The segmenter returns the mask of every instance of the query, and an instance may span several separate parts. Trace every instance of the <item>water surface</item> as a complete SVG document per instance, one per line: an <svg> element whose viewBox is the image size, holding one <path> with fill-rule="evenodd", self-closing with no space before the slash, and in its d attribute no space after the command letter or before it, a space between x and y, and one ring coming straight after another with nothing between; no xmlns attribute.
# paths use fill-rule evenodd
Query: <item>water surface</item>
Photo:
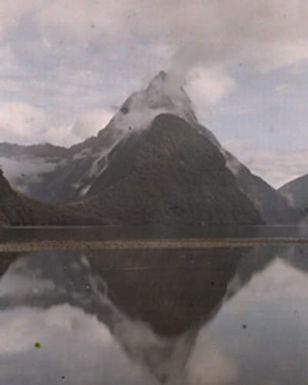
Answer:
<svg viewBox="0 0 308 385"><path fill-rule="evenodd" d="M172 226L166 227L153 225L149 226L133 226L124 228L112 226L76 226L72 227L68 226L62 227L53 226L21 227L0 227L0 243L11 242L20 242L49 240L52 241L64 241L68 240L79 241L94 241L126 239L160 239L173 238L177 239L190 238L223 238L227 237L238 238L256 237L265 238L293 238L308 239L308 225L291 226L287 225L261 226L200 226L196 227L192 226Z"/></svg>
<svg viewBox="0 0 308 385"><path fill-rule="evenodd" d="M0 254L0 384L11 385L45 384L95 385L130 384L139 385L164 384L195 385L208 384L265 385L304 384L308 382L307 364L308 358L308 257L308 248L303 246L283 247L257 247L210 250L120 250L80 253L62 253Z"/></svg>

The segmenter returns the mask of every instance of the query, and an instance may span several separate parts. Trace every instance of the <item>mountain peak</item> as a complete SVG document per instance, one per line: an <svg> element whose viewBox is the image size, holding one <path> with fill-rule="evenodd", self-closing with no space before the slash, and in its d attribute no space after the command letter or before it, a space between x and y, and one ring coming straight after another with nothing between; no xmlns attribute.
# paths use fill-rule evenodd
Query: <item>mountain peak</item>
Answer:
<svg viewBox="0 0 308 385"><path fill-rule="evenodd" d="M152 79L152 81L150 82L157 80L163 81L166 80L166 79L168 75L166 71L162 70Z"/></svg>
<svg viewBox="0 0 308 385"><path fill-rule="evenodd" d="M157 87L162 86L164 82L168 82L170 79L170 77L167 72L166 72L162 70L156 75L155 75L149 83L147 89L149 89L152 87Z"/></svg>
<svg viewBox="0 0 308 385"><path fill-rule="evenodd" d="M162 70L150 81L147 87L143 92L148 93L156 93L160 97L169 97L170 101L176 104L178 99L180 99L191 106L191 101L189 97L186 93L183 87L183 82L180 78L166 72Z"/></svg>
<svg viewBox="0 0 308 385"><path fill-rule="evenodd" d="M193 125L197 124L197 119L193 110L191 101L177 78L169 74L164 71L160 71L150 82L146 88L132 94L123 104L120 109L111 122L113 127L123 132L141 130L147 129L155 117L163 113L167 113L177 115Z"/></svg>

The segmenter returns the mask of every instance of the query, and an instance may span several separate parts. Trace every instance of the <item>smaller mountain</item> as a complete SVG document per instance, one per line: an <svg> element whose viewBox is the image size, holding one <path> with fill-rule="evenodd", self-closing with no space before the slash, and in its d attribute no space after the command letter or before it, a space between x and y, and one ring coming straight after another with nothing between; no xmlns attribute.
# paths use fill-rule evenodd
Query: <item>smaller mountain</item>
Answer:
<svg viewBox="0 0 308 385"><path fill-rule="evenodd" d="M254 204L261 216L267 224L295 224L302 220L304 216L302 210L291 205L285 197L280 194L271 186L261 178L253 173L231 153L222 146L219 141L213 133L203 125L198 124L198 131L205 136L219 149L226 161L226 165L235 177L237 184L240 189Z"/></svg>
<svg viewBox="0 0 308 385"><path fill-rule="evenodd" d="M279 189L279 191L289 202L292 206L302 208L308 215L308 174L296 179L286 184Z"/></svg>
<svg viewBox="0 0 308 385"><path fill-rule="evenodd" d="M254 174L243 164L237 160L237 158L228 152L224 152L229 169L234 171L232 171L237 181L237 183L242 192L246 194L252 201L264 220L265 220L267 224L295 224L299 222L303 219L304 215L301 209L290 204L287 199L260 177Z"/></svg>
<svg viewBox="0 0 308 385"><path fill-rule="evenodd" d="M2 171L0 169L0 225L71 225L88 223L90 224L95 222L91 218L74 213L72 209L64 207L49 205L33 200L13 190L9 183L4 176Z"/></svg>

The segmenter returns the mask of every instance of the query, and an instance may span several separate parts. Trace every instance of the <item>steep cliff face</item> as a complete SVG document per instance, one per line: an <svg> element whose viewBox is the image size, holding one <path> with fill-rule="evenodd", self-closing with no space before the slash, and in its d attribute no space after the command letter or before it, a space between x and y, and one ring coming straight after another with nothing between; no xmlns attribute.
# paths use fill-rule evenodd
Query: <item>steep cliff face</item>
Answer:
<svg viewBox="0 0 308 385"><path fill-rule="evenodd" d="M243 193L252 201L260 214L267 224L280 224L297 223L302 220L304 214L300 208L292 206L288 200L276 190L261 178L253 173L231 153L222 147L220 143L212 132L202 125L198 125L197 127L200 133L206 136L220 151L225 158L227 167L231 171L235 178L238 186Z"/></svg>
<svg viewBox="0 0 308 385"><path fill-rule="evenodd" d="M75 206L79 210L93 214L98 214L107 223L171 223L175 222L201 224L261 224L262 220L251 201L240 191L232 174L226 167L224 158L218 149L205 137L201 135L184 120L176 116L168 114L160 114L153 122L150 128L140 133L133 134L119 144L109 156L109 166L101 177L97 179L89 191L89 198Z"/></svg>
<svg viewBox="0 0 308 385"><path fill-rule="evenodd" d="M299 207L295 207L290 204L286 198L273 188L261 178L251 172L246 166L241 163L231 154L227 151L226 155L227 165L232 168L232 164L237 163L237 167L234 170L234 175L238 185L242 192L245 193L254 204L262 217L269 224L295 224L302 220L304 213Z"/></svg>

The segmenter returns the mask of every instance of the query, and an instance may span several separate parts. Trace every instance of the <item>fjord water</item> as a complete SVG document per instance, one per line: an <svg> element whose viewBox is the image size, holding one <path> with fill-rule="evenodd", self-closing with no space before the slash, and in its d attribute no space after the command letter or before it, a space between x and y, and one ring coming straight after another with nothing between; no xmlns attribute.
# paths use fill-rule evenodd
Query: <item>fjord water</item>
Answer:
<svg viewBox="0 0 308 385"><path fill-rule="evenodd" d="M0 383L14 385L38 384L51 385L55 384L88 385L132 384L136 385L173 384L193 385L210 384L262 385L267 384L304 384L308 382L307 362L308 358L308 246L261 246L256 248L239 248L195 250L114 250L94 252L12 254L4 253L0 255Z"/></svg>
<svg viewBox="0 0 308 385"><path fill-rule="evenodd" d="M184 226L180 225L174 226L149 225L145 226L125 226L124 228L115 226L34 226L0 227L0 243L28 242L43 241L47 240L56 241L74 240L75 241L90 241L120 239L135 239L192 238L224 238L229 237L236 238L240 237L281 238L301 238L308 239L308 225L281 225L225 226L220 225L214 226Z"/></svg>

